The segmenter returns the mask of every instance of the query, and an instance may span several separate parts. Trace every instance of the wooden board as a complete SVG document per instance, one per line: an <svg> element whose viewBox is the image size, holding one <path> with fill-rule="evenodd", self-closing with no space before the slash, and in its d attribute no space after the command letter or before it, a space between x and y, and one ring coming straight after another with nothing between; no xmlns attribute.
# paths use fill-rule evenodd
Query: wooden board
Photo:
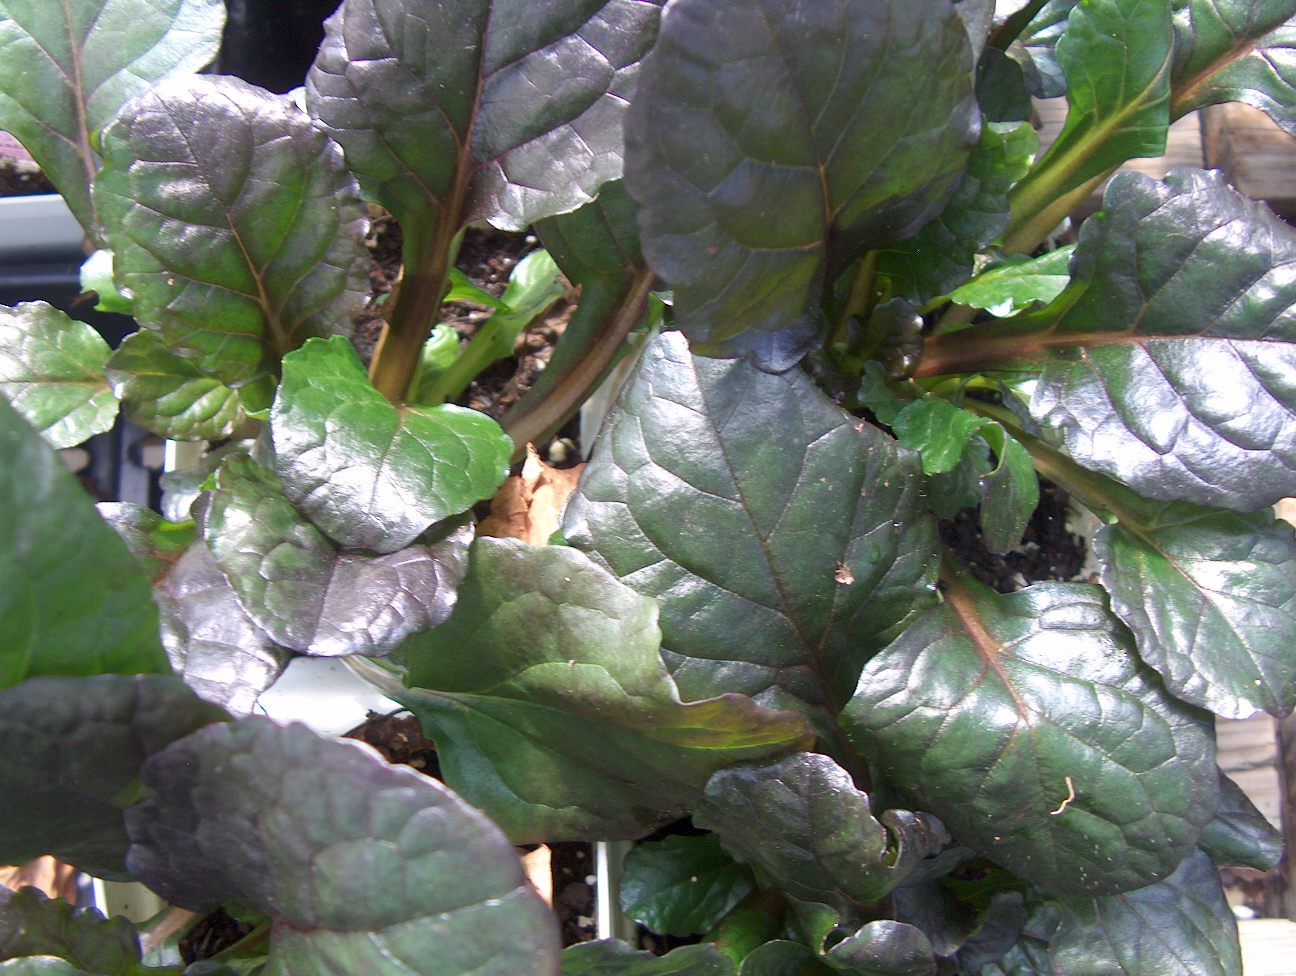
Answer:
<svg viewBox="0 0 1296 976"><path fill-rule="evenodd" d="M1296 218L1296 138L1285 133L1262 111L1240 102L1207 107L1201 111L1203 152L1207 168L1219 168L1228 180L1243 193L1255 199L1264 200L1280 214L1289 219Z"/></svg>
<svg viewBox="0 0 1296 976"><path fill-rule="evenodd" d="M1296 976L1296 923L1287 919L1253 919L1239 921L1239 934L1242 950L1244 976Z"/></svg>

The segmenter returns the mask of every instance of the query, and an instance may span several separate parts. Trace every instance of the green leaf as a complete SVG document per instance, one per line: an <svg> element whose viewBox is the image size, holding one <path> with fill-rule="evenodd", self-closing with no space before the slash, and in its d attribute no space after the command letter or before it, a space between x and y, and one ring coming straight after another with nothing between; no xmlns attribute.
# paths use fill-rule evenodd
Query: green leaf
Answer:
<svg viewBox="0 0 1296 976"><path fill-rule="evenodd" d="M1014 193L1014 208L1033 212L1055 199L1129 159L1164 155L1169 122L1170 78L1175 43L1170 0L1083 0L1070 11L1068 26L1056 45L1056 57L1067 78L1068 115L1061 133Z"/></svg>
<svg viewBox="0 0 1296 976"><path fill-rule="evenodd" d="M1027 450L998 423L990 423L982 426L980 433L989 443L997 458L996 466L981 479L982 491L980 518L986 547L990 552L1003 553L1019 545L1030 519L1040 501L1039 480L1031 457Z"/></svg>
<svg viewBox="0 0 1296 976"><path fill-rule="evenodd" d="M91 874L115 880L131 880L123 861L128 847L120 800L136 783L143 760L169 743L207 724L229 718L221 709L201 701L175 677L159 675L102 675L86 678L54 677L34 678L0 692L0 733L6 746L6 761L0 768L0 860L19 865L49 853Z"/></svg>
<svg viewBox="0 0 1296 976"><path fill-rule="evenodd" d="M974 496L966 498L960 488L978 475L981 488L981 521L988 550L1002 553L1017 546L1039 500L1039 484L1030 455L1000 424L957 407L936 396L926 396L905 406L892 420L893 431L904 445L920 452L925 473L951 476L939 486L938 514L946 518L945 499L976 503ZM985 456L982 446L988 444L998 459L996 466L981 473Z"/></svg>
<svg viewBox="0 0 1296 976"><path fill-rule="evenodd" d="M1205 826L1199 846L1220 866L1246 866L1268 872L1277 866L1282 856L1283 844L1281 833L1264 817L1241 788L1231 779L1220 772L1220 806L1216 817Z"/></svg>
<svg viewBox="0 0 1296 976"><path fill-rule="evenodd" d="M157 616L149 596L148 581L121 540L96 512L90 497L54 451L5 403L0 401L0 687L8 687L30 677L53 674L90 675L105 673L167 673L169 669L157 635Z"/></svg>
<svg viewBox="0 0 1296 976"><path fill-rule="evenodd" d="M644 333L661 314L661 303L650 295L642 314L635 313L649 284L639 244L636 207L619 180L602 185L598 198L576 211L536 223L535 232L569 281L581 287L580 300L545 368L524 396L502 416L501 422L518 443L539 442L557 432L578 410L586 392L596 389L631 345L625 340L632 329Z"/></svg>
<svg viewBox="0 0 1296 976"><path fill-rule="evenodd" d="M916 927L890 919L870 922L822 955L822 959L835 969L859 976L936 976L936 960L926 936Z"/></svg>
<svg viewBox="0 0 1296 976"><path fill-rule="evenodd" d="M1186 85L1182 95L1177 91L1172 108L1177 113L1186 113L1203 106L1230 101L1244 102L1265 111L1287 134L1296 134L1296 27L1288 25L1280 27L1251 45L1244 46L1237 57L1212 74L1197 79L1195 84Z"/></svg>
<svg viewBox="0 0 1296 976"><path fill-rule="evenodd" d="M57 186L75 216L93 238L102 234L89 189L99 163L93 145L95 134L112 120L124 104L167 76L195 71L210 62L217 53L225 18L224 4L216 0L5 0L0 6L0 127L18 138Z"/></svg>
<svg viewBox="0 0 1296 976"><path fill-rule="evenodd" d="M1290 273L1296 262L1296 233L1264 207L1231 189L1219 174L1180 168L1163 183L1130 173L1112 179L1101 212L1086 222L1072 263L1073 283L1044 311L958 331L929 344L922 369L928 374L998 368L1037 376L1030 399L1030 415L1041 425L1061 429L1068 454L1085 467L1112 475L1145 497L1253 512L1296 492L1296 455L1290 445L1296 437L1296 288Z"/></svg>
<svg viewBox="0 0 1296 976"><path fill-rule="evenodd" d="M348 0L325 24L326 36L305 85L309 110L345 148L349 167L372 185L380 202L397 216L407 237L452 236L464 222L486 218L499 227L519 231L537 219L572 210L591 199L601 183L621 176L622 121L639 61L655 38L661 0L564 0L544 4L471 2L455 5Z"/></svg>
<svg viewBox="0 0 1296 976"><path fill-rule="evenodd" d="M918 863L948 840L941 825L930 816L892 809L873 817L869 795L856 789L849 773L824 754L798 753L773 763L736 765L719 771L708 782L704 797L694 812L694 823L715 831L738 861L758 865L783 891L802 901L829 905L848 915L859 903L880 900Z"/></svg>
<svg viewBox="0 0 1296 976"><path fill-rule="evenodd" d="M686 701L738 691L771 708L797 708L810 715L825 736L833 736L831 717L848 700L863 662L897 636L915 613L929 604L934 567L934 525L920 513L920 476L916 457L878 430L839 409L800 370L772 376L744 363L692 357L682 336L671 331L652 341L602 429L591 460L568 504L564 533L569 543L594 554L629 586L661 601L663 654Z"/></svg>
<svg viewBox="0 0 1296 976"><path fill-rule="evenodd" d="M949 297L952 302L990 311L994 316L1005 317L1039 302L1047 304L1060 295L1070 281L1069 262L1075 246L1069 245L1034 259L1017 257L987 271L953 291Z"/></svg>
<svg viewBox="0 0 1296 976"><path fill-rule="evenodd" d="M79 274L82 291L95 291L97 298L95 310L132 315L134 307L133 298L119 292L114 281L113 256L110 250L100 249L95 251L82 263Z"/></svg>
<svg viewBox="0 0 1296 976"><path fill-rule="evenodd" d="M907 405L914 401L900 396L889 385L886 370L882 363L872 360L865 363L862 377L859 395L860 402L873 412L879 423L890 426Z"/></svg>
<svg viewBox="0 0 1296 976"><path fill-rule="evenodd" d="M116 976L135 976L141 965L141 951L135 926L121 915L107 920L95 908L77 909L62 899L50 899L35 887L24 887L9 896L0 891L0 959L4 960L27 956L56 956L86 972Z"/></svg>
<svg viewBox="0 0 1296 976"><path fill-rule="evenodd" d="M881 251L876 270L889 280L892 293L920 306L937 296L948 294L972 275L975 254L1004 233L1009 223L1008 190L1027 173L1040 141L1030 122L984 123L979 143L969 158L965 175L943 212L905 243Z"/></svg>
<svg viewBox="0 0 1296 976"><path fill-rule="evenodd" d="M443 304L453 302L471 302L497 309L508 310L508 304L502 300L481 289L470 280L464 273L457 268L451 268L448 274L451 286L443 300Z"/></svg>
<svg viewBox="0 0 1296 976"><path fill-rule="evenodd" d="M1062 923L1049 945L1049 958L1055 971L1073 976L1105 976L1117 972L1131 976L1158 976L1168 971L1193 976L1242 976L1242 961L1234 915L1224 896L1217 869L1206 855L1194 850L1171 876L1161 883L1119 895L1090 900L1067 898L1060 900L1064 910Z"/></svg>
<svg viewBox="0 0 1296 976"><path fill-rule="evenodd" d="M637 226L637 208L627 193L621 180L604 183L595 200L570 213L536 222L534 229L541 242L566 277L575 285L584 285L602 278L629 274L643 265Z"/></svg>
<svg viewBox="0 0 1296 976"><path fill-rule="evenodd" d="M0 962L0 973L4 976L90 976L61 959L51 956L31 956L18 958Z"/></svg>
<svg viewBox="0 0 1296 976"><path fill-rule="evenodd" d="M1023 78L1031 94L1038 98L1052 98L1067 94L1067 78L1057 58L1056 45L1068 28L1070 15L1079 0L1047 0L1023 28L1016 42L1009 47L1008 53L1023 66Z"/></svg>
<svg viewBox="0 0 1296 976"><path fill-rule="evenodd" d="M752 350L762 367L787 370L817 341L824 324L820 305L827 286L865 250L904 241L940 212L957 185L978 135L980 118L973 94L974 57L965 26L949 0L820 0L811 14L796 0L677 0L663 21L661 37L644 67L626 125L626 186L641 208L640 223L647 262L675 291L675 321L701 353L736 356Z"/></svg>
<svg viewBox="0 0 1296 976"><path fill-rule="evenodd" d="M1022 64L1004 52L990 46L984 51L978 64L976 91L979 106L986 122L1011 122L1030 120L1033 107Z"/></svg>
<svg viewBox="0 0 1296 976"><path fill-rule="evenodd" d="M1114 610L1135 633L1141 658L1161 673L1169 690L1179 697L1229 718L1245 718L1260 708L1282 717L1296 707L1296 538L1291 527L1267 510L1248 515L1202 508L1185 502L1150 506L1100 530L1092 542Z"/></svg>
<svg viewBox="0 0 1296 976"><path fill-rule="evenodd" d="M708 931L727 915L754 887L754 879L751 869L736 863L723 848L717 835L707 834L702 836L668 836L660 841L645 842L634 847L625 857L618 893L621 909L628 917L656 933L683 937Z"/></svg>
<svg viewBox="0 0 1296 976"><path fill-rule="evenodd" d="M234 454L219 469L202 520L203 536L222 573L227 577L245 613L279 645L316 656L386 655L412 634L440 625L449 617L463 572L469 531L462 528L434 545L413 545L386 555L339 549L285 497L274 474L245 455Z"/></svg>
<svg viewBox="0 0 1296 976"><path fill-rule="evenodd" d="M146 329L126 337L106 363L106 374L115 396L122 401L122 410L134 423L163 437L175 440L225 440L248 420L237 392L197 369L192 362L169 351L158 332Z"/></svg>
<svg viewBox="0 0 1296 976"><path fill-rule="evenodd" d="M693 945L681 947L661 956L645 951L636 951L620 940L602 940L576 944L563 951L561 976L734 976L734 966L726 956L711 945Z"/></svg>
<svg viewBox="0 0 1296 976"><path fill-rule="evenodd" d="M740 970L740 976L826 976L834 971L820 962L814 950L800 943L780 939L768 942L752 951L743 959Z"/></svg>
<svg viewBox="0 0 1296 976"><path fill-rule="evenodd" d="M983 502L986 492L985 482L994 467L986 438L978 433L969 439L958 462L951 472L929 476L928 485L928 502L932 511L938 518L945 519L954 518L965 508L977 506Z"/></svg>
<svg viewBox="0 0 1296 976"><path fill-rule="evenodd" d="M416 713L437 745L445 781L493 818L517 843L558 839L639 837L685 814L715 769L743 759L760 758L803 746L809 739L805 721L793 713L768 711L738 693L685 703L660 658L656 604L625 586L575 548L555 546L535 548L515 540L479 537L470 549L469 566L454 613L444 625L409 639L399 654L409 664L406 689L390 679L379 687Z"/></svg>
<svg viewBox="0 0 1296 976"><path fill-rule="evenodd" d="M255 442L251 439L232 442L203 454L193 466L165 473L159 479L162 490L160 510L164 518L173 522L189 521L193 516L191 509L205 487L210 487L215 472L229 455L234 453L247 454L252 450Z"/></svg>
<svg viewBox="0 0 1296 976"><path fill-rule="evenodd" d="M102 502L95 505L99 515L116 531L154 584L161 579L196 540L196 529L193 522L174 523L167 521L151 510L130 503Z"/></svg>
<svg viewBox="0 0 1296 976"><path fill-rule="evenodd" d="M65 313L43 302L30 302L11 307L0 306L0 394L55 448L71 447L112 428L118 409L117 399L104 376L104 364L110 353L108 345L90 325L70 319Z"/></svg>
<svg viewBox="0 0 1296 976"><path fill-rule="evenodd" d="M1167 877L1197 841L1219 802L1211 729L1200 713L1166 694L1154 673L1138 662L1125 631L1108 610L1100 587L1048 582L1005 596L963 577L947 579L944 604L925 615L864 669L858 691L842 718L853 741L889 780L942 820L956 840L1025 879L1051 891L1097 895L1128 890Z"/></svg>
<svg viewBox="0 0 1296 976"><path fill-rule="evenodd" d="M1289 132L1296 128L1296 56L1296 30L1283 25L1296 13L1296 0L1178 0L1174 17L1176 41L1173 87L1172 117L1177 118L1195 109L1226 101L1243 101L1264 110Z"/></svg>
<svg viewBox="0 0 1296 976"><path fill-rule="evenodd" d="M514 444L494 420L476 411L452 405L395 407L374 388L350 342L342 337L312 341L284 360L284 375L270 416L276 469L286 495L318 526L340 544L388 553L404 548L433 523L463 511L480 499L490 497L506 476Z"/></svg>
<svg viewBox="0 0 1296 976"><path fill-rule="evenodd" d="M702 937L702 941L714 944L737 964L742 963L745 958L765 943L782 935L784 928L783 919L758 906L741 904L726 915L719 923Z"/></svg>
<svg viewBox="0 0 1296 976"><path fill-rule="evenodd" d="M231 714L242 716L252 711L258 696L275 682L290 661L293 652L276 644L242 609L235 593L204 543L190 547L153 591L158 609L162 641L174 672L203 699L225 707Z"/></svg>
<svg viewBox="0 0 1296 976"><path fill-rule="evenodd" d="M984 418L963 410L936 396L927 396L913 402L903 408L890 424L901 443L920 453L924 474L950 473L957 464L969 439L985 422Z"/></svg>
<svg viewBox="0 0 1296 976"><path fill-rule="evenodd" d="M409 390L407 401L413 404L435 406L442 401L429 394L438 378L453 365L460 353L460 335L451 325L439 324L434 327L423 348L417 368ZM452 300L450 295L446 300Z"/></svg>
<svg viewBox="0 0 1296 976"><path fill-rule="evenodd" d="M160 330L168 350L191 361L198 370L235 388L278 373L280 358L309 337L351 332L353 318L368 294L368 252L362 241L367 222L354 178L345 170L340 150L286 97L276 96L231 77L193 76L169 81L137 98L104 134L105 166L95 185L95 200L107 226L117 284L134 295L135 315L142 325Z"/></svg>
<svg viewBox="0 0 1296 976"><path fill-rule="evenodd" d="M520 972L551 976L558 972L559 944L555 917L527 882L515 850L492 823L436 781L407 767L387 765L369 746L323 738L301 724L282 728L260 716L205 728L151 757L141 775L152 796L127 810L131 871L171 904L205 912L228 897L273 917L269 971L284 973L364 973L370 976L511 976Z"/></svg>

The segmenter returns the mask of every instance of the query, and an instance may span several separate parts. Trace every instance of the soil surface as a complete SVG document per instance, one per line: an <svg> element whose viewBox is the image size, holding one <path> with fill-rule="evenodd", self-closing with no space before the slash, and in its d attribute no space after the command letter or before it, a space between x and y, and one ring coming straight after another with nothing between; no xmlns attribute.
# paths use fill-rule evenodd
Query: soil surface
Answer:
<svg viewBox="0 0 1296 976"><path fill-rule="evenodd" d="M389 763L409 765L434 778L441 779L435 744L424 736L419 720L413 715L398 716L384 715L370 711L365 722L343 736L363 741L377 749Z"/></svg>
<svg viewBox="0 0 1296 976"><path fill-rule="evenodd" d="M178 947L182 959L187 964L210 958L241 940L252 931L252 926L239 921L226 913L223 908L218 908L197 922L179 942Z"/></svg>
<svg viewBox="0 0 1296 976"><path fill-rule="evenodd" d="M481 411L497 419L532 385L543 369L574 308L575 295L570 292L545 315L521 333L512 356L500 360L483 371L457 402ZM369 362L380 336L388 297L399 277L401 262L401 230L394 218L375 207L372 229L367 240L373 262L370 274L372 297L358 324L353 341L365 362ZM475 226L466 229L456 265L476 286L496 297L503 295L512 269L523 257L540 246L534 235ZM442 306L440 321L453 327L465 344L493 311L488 306L456 302Z"/></svg>
<svg viewBox="0 0 1296 976"><path fill-rule="evenodd" d="M0 197L58 193L56 189L41 170L5 158L0 155Z"/></svg>
<svg viewBox="0 0 1296 976"><path fill-rule="evenodd" d="M586 842L560 842L550 844L554 898L553 909L559 920L564 947L596 939L595 899L596 881L593 844Z"/></svg>
<svg viewBox="0 0 1296 976"><path fill-rule="evenodd" d="M1066 528L1069 497L1061 488L1042 480L1040 502L1029 523L1020 546L1002 555L991 553L985 546L979 520L979 508L966 508L954 518L939 521L942 540L977 579L1002 593L1014 592L1036 581L1075 581L1083 568L1087 551L1084 541Z"/></svg>

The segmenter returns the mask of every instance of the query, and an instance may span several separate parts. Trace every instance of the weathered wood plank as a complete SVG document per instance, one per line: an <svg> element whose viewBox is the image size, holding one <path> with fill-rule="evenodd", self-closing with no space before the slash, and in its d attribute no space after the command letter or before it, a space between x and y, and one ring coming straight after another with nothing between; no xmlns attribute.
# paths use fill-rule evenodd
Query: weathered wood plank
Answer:
<svg viewBox="0 0 1296 976"><path fill-rule="evenodd" d="M1201 111L1203 153L1207 168L1219 168L1231 183L1248 196L1268 203L1276 212L1289 219L1296 218L1296 139L1283 131L1262 111L1240 102L1207 107Z"/></svg>

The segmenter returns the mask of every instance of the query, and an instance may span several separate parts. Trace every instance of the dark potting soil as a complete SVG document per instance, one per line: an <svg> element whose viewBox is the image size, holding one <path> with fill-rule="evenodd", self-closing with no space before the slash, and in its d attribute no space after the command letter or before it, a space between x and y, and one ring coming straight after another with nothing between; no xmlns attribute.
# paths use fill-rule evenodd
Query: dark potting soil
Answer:
<svg viewBox="0 0 1296 976"><path fill-rule="evenodd" d="M470 385L458 402L498 418L531 387L547 362L574 308L575 295L570 293L520 335L514 355L503 358L483 371ZM498 298L504 292L514 265L539 245L533 234L502 231L488 226L467 228L455 266L481 289ZM383 309L399 275L401 263L401 230L392 216L382 213L375 217L368 240L372 261L370 276L372 297L358 324L354 342L363 359L368 362L381 334ZM465 344L493 311L487 306L456 301L443 306L440 321L453 327Z"/></svg>
<svg viewBox="0 0 1296 976"><path fill-rule="evenodd" d="M1014 592L1033 582L1074 580L1082 570L1086 555L1085 542L1066 528L1069 497L1063 490L1049 482L1042 480L1040 502L1031 518L1020 546L1002 555L992 553L986 548L980 526L978 508L965 508L955 518L940 520L940 537L959 560L977 579L1002 593Z"/></svg>
<svg viewBox="0 0 1296 976"><path fill-rule="evenodd" d="M378 750L389 763L408 765L434 778L441 779L435 744L424 736L419 720L413 715L398 716L386 715L370 711L365 722L343 736L365 742Z"/></svg>
<svg viewBox="0 0 1296 976"><path fill-rule="evenodd" d="M217 908L197 922L177 944L182 959L187 964L211 958L225 949L235 944L251 932L253 927L232 917L222 908Z"/></svg>
<svg viewBox="0 0 1296 976"><path fill-rule="evenodd" d="M17 165L11 161L0 157L0 197L58 193L57 190L41 170Z"/></svg>
<svg viewBox="0 0 1296 976"><path fill-rule="evenodd" d="M586 842L558 842L550 844L554 898L553 909L559 920L564 947L596 939L595 901L596 881L593 844Z"/></svg>

